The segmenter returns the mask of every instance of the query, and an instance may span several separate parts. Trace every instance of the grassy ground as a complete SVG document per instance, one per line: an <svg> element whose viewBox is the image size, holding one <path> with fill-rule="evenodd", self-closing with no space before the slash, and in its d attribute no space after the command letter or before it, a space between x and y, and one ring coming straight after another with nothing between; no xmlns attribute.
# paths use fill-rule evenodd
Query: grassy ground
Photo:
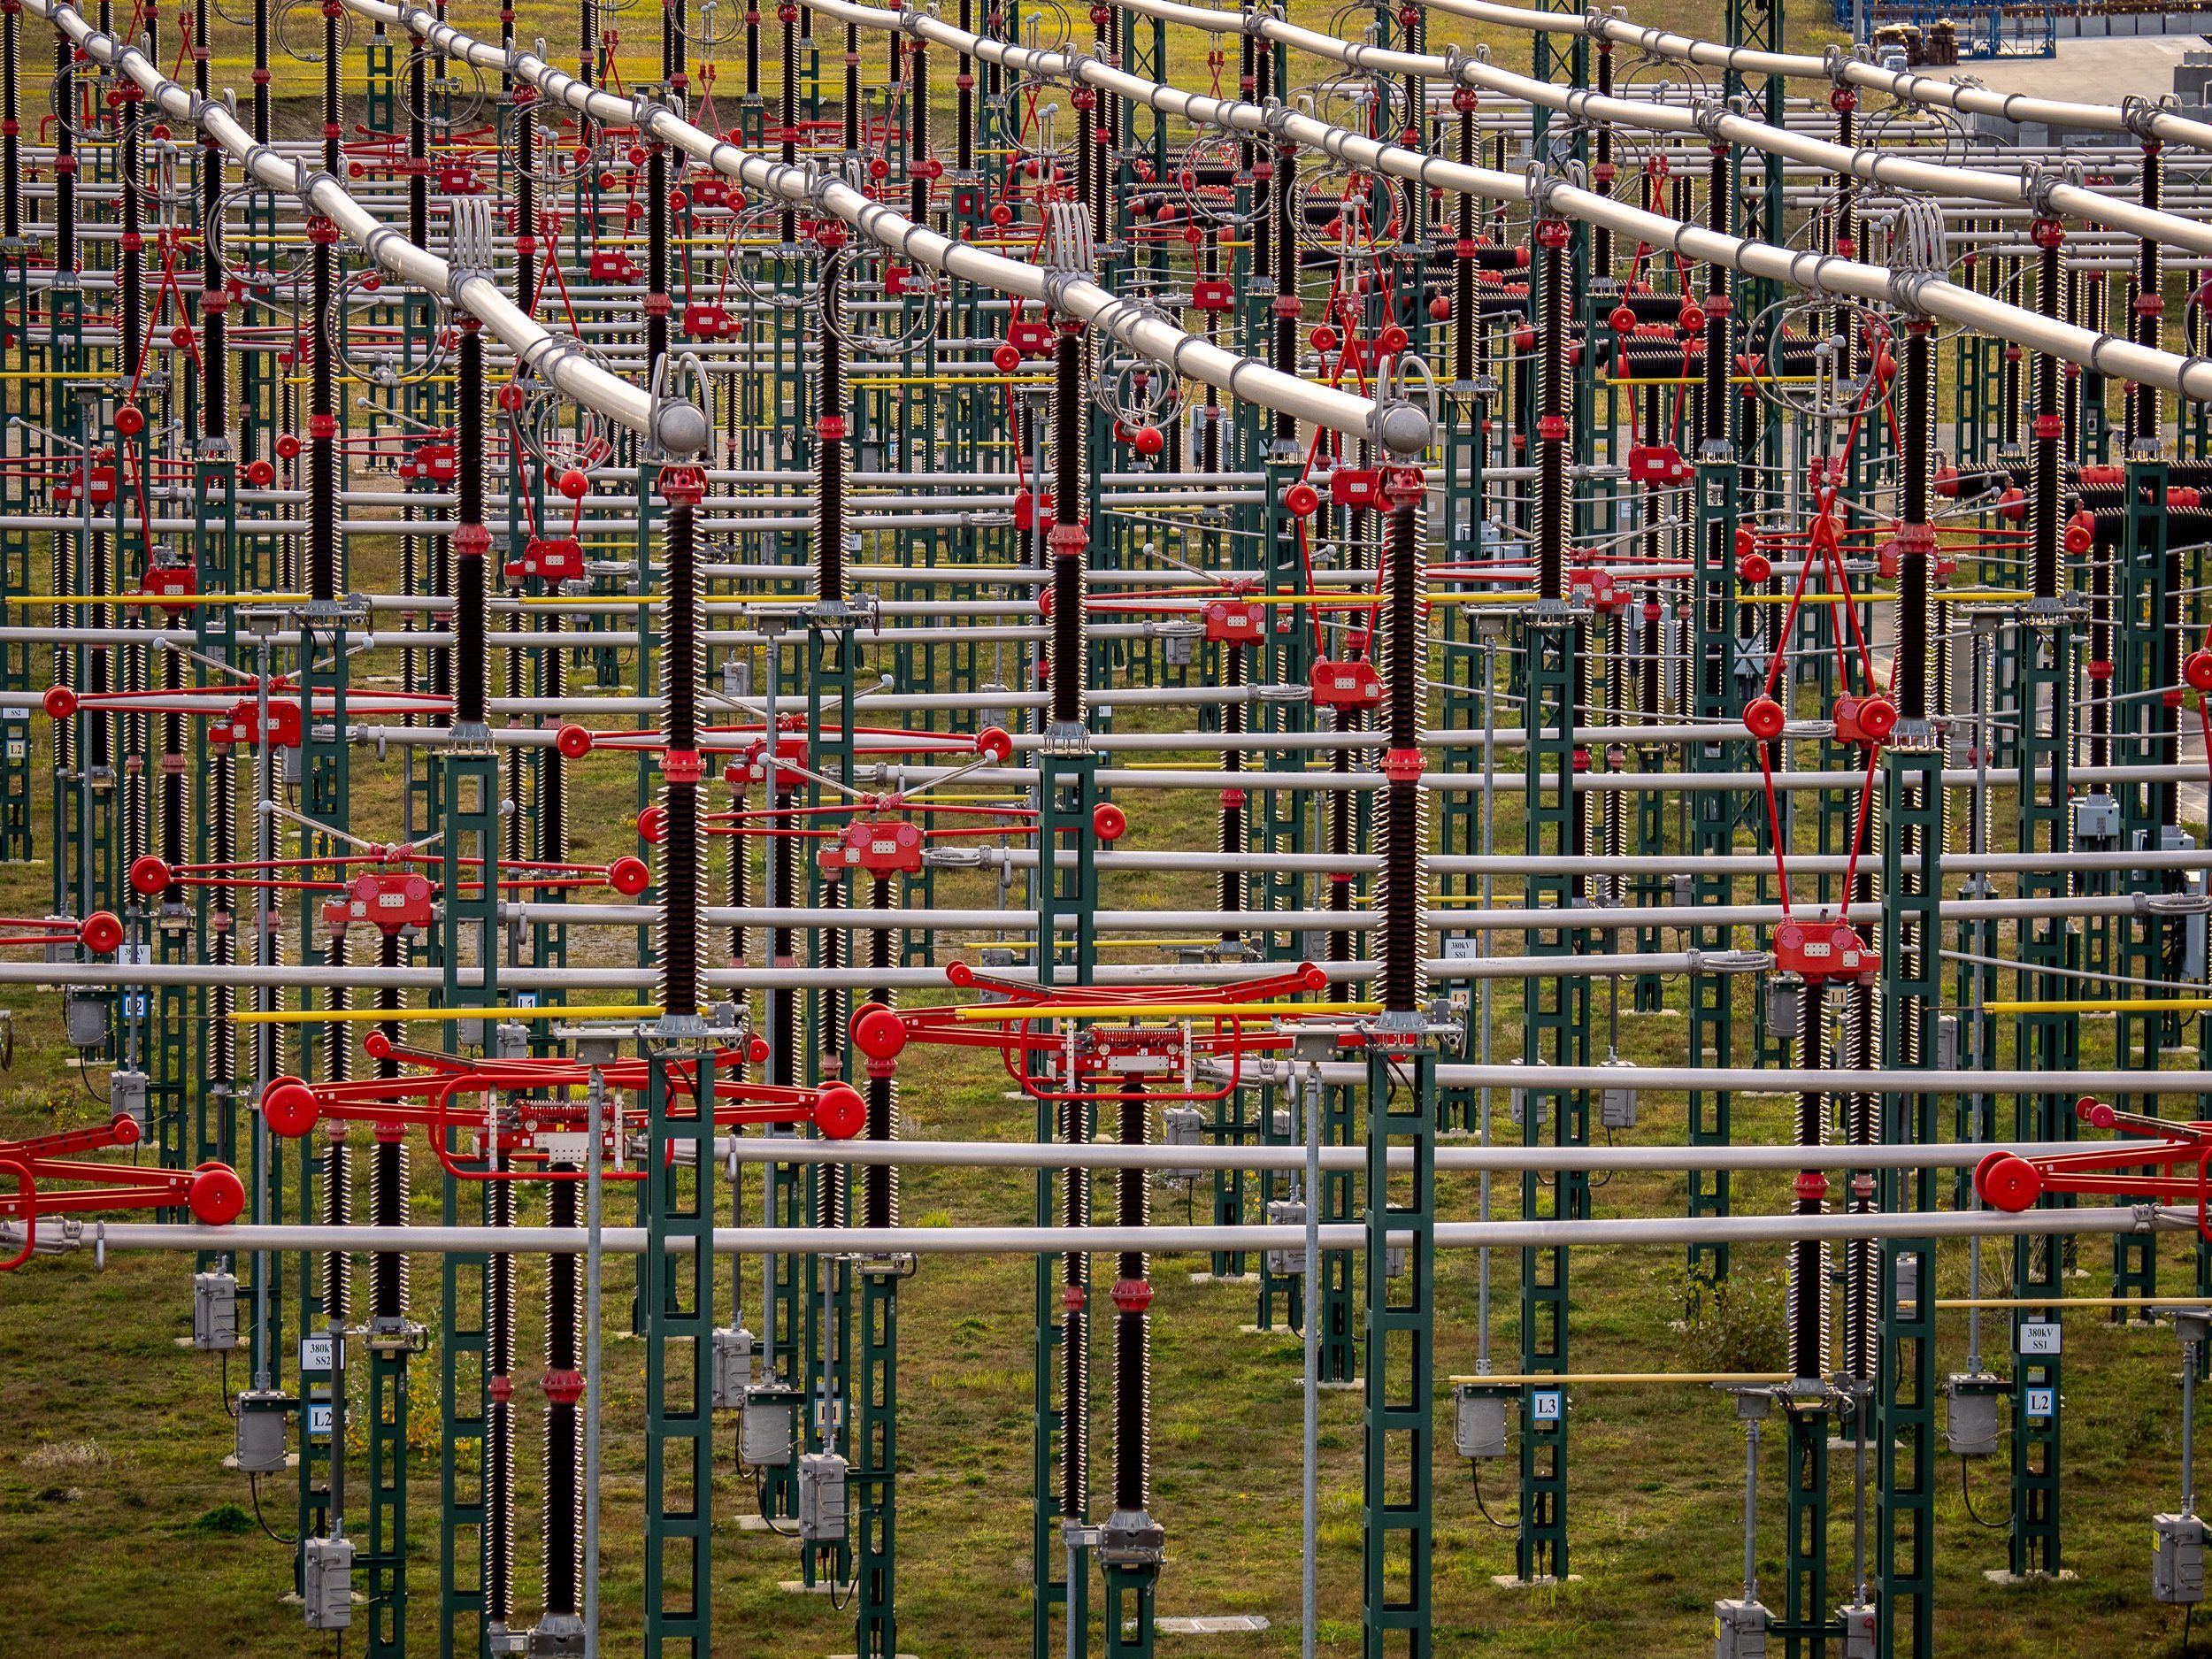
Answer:
<svg viewBox="0 0 2212 1659"><path fill-rule="evenodd" d="M81 1255L0 1279L0 1387L22 1428L0 1447L0 1647L55 1657L328 1652L276 1598L289 1586L289 1553L255 1525L248 1485L219 1466L231 1441L220 1362L176 1348L189 1323L186 1263L120 1256L102 1271ZM1578 1583L1535 1594L1492 1586L1514 1564L1510 1538L1486 1522L1465 1465L1440 1457L1435 1596L1440 1652L1525 1655L1594 1650L1683 1654L1702 1646L1709 1601L1735 1590L1743 1442L1727 1399L1690 1387L1576 1390L1571 1518ZM922 1655L1010 1655L1025 1650L1031 1393L1031 1269L1022 1262L932 1257L905 1291L902 1338L902 1647ZM1286 1332L1252 1335L1253 1291L1190 1281L1197 1257L1154 1262L1155 1504L1171 1541L1158 1604L1165 1614L1260 1612L1273 1623L1266 1635L1164 1638L1164 1651L1196 1655L1294 1652L1297 1618L1297 1340ZM2144 1517L2171 1502L2177 1477L2177 1348L2167 1332L2070 1319L2065 1558L2080 1579L2033 1590L2000 1590L1980 1574L2004 1563L2003 1540L1968 1517L1954 1459L1938 1461L1939 1651L1981 1655L2176 1653L2176 1623L2147 1604ZM1776 1363L1778 1254L1738 1253L1739 1310L1683 1329L1679 1259L1671 1250L1578 1251L1571 1342L1578 1371L1761 1368ZM718 1655L832 1653L849 1643L849 1623L820 1598L785 1594L795 1546L737 1527L752 1493L729 1471L725 1440L715 1550ZM640 1572L641 1353L619 1340L608 1348L605 1592L610 1654L635 1652ZM1321 1408L1323 1650L1357 1651L1358 1396L1331 1394ZM931 1054L904 1069L908 1133L921 1138L1025 1139L1033 1110L1004 1098L995 1069ZM18 996L19 1044L0 1113L8 1132L98 1119L87 1082L64 1063L53 998ZM410 1634L419 1652L436 1640L436 1416L426 1363L416 1390ZM905 1217L922 1225L1025 1221L1032 1199L1022 1177L916 1170L904 1183ZM1439 1264L1438 1374L1471 1371L1476 1360L1477 1262L1455 1252ZM579 856L609 856L631 846L626 768L584 768ZM1202 796L1126 797L1134 846L1189 845L1210 810ZM1680 1213L1686 1196L1678 1179L1618 1173L1599 1180L1600 1216ZM536 1606L535 1429L523 1413L519 1609ZM1682 1058L1678 1017L1624 1015L1621 1052L1639 1061ZM1210 886L1149 876L1111 882L1107 904L1210 905ZM1516 1256L1500 1258L1492 1342L1501 1369L1517 1363ZM1745 1141L1786 1137L1787 1102L1740 1096L1735 1133ZM355 794L373 830L392 817L389 771L360 754ZM1762 1556L1770 1591L1779 1565L1777 1438L1768 1440ZM21 864L0 872L0 899L27 914L44 907L46 872ZM1678 1141L1680 1102L1647 1094L1635 1144ZM538 1352L541 1268L523 1271L521 1354ZM2004 1512L2002 1468L1984 1463L1967 1472L1981 1515ZM1840 1467L1833 1556L1839 1600L1848 1573L1847 1483ZM1740 1209L1778 1210L1786 1186L1770 1178L1739 1182ZM426 1260L416 1272L415 1317L435 1327L437 1275ZM1472 1178L1440 1182L1440 1214L1476 1213ZM1941 1369L1963 1365L1963 1315L1945 1315ZM1486 1471L1489 1514L1510 1517L1509 1472ZM389 549L366 544L357 580L388 581ZM1513 1054L1518 1004L1498 998L1498 1052ZM280 1533L289 1526L288 1487L265 1493L264 1517ZM2104 1247L2084 1245L2082 1294L2101 1289ZM1938 1290L1963 1293L1964 1253L1947 1251ZM1174 1217L1187 1201L1172 1187L1156 1192L1156 1215ZM432 1182L418 1179L417 1218L436 1218ZM2185 1288L2186 1251L2170 1245L2169 1283ZM988 902L954 877L943 902ZM619 1325L628 1275L618 1267L610 1302ZM1500 1183L1499 1213L1518 1213L1517 1190ZM1984 1346L2001 1364L2002 1327L1992 1323ZM1993 1251L1985 1293L2005 1277Z"/></svg>

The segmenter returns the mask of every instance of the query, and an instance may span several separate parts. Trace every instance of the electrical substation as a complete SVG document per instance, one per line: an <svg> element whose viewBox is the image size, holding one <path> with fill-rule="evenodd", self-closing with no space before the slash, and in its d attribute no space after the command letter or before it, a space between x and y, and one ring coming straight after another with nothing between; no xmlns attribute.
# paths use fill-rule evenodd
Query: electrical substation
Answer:
<svg viewBox="0 0 2212 1659"><path fill-rule="evenodd" d="M2070 79L2063 98L1983 85L2119 6L1674 4L1662 16L1463 1L575 1L498 9L397 0L0 1L0 1362L16 1425L0 1464L0 1652L471 1658L1644 1653L1784 1659L2191 1652L2206 1554L2192 1446L2212 1353L2212 57L2184 53L2164 97ZM119 1543L77 1528L123 1491L148 1517Z"/></svg>

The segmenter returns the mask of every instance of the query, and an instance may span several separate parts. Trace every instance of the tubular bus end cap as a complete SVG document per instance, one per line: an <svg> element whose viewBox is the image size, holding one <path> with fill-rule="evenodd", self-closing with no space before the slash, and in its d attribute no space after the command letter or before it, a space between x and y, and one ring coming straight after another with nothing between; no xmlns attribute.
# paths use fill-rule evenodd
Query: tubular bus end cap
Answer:
<svg viewBox="0 0 2212 1659"><path fill-rule="evenodd" d="M710 436L710 426L705 414L694 403L683 402L662 404L656 418L654 437L664 451L674 455L691 456L705 449Z"/></svg>
<svg viewBox="0 0 2212 1659"><path fill-rule="evenodd" d="M1434 427L1427 413L1411 403L1395 403L1382 408L1378 419L1376 435L1386 449L1397 456L1410 457L1425 454L1431 443Z"/></svg>

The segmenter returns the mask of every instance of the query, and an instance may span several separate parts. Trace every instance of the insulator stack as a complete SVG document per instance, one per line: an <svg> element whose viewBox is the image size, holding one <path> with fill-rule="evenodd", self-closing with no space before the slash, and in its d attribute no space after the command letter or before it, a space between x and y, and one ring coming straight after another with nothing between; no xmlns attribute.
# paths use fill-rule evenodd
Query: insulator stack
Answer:
<svg viewBox="0 0 2212 1659"><path fill-rule="evenodd" d="M2156 349L2162 342L2164 283L2162 250L2156 237L2144 237L2139 245L2130 335L2139 344ZM2130 383L2126 395L2128 419L2128 446L2131 453L2160 451L2162 414L2158 388L2147 382ZM2163 194L2164 157L2162 142L2147 138L2142 147L2139 198L2142 207L2154 211L2160 210Z"/></svg>
<svg viewBox="0 0 2212 1659"><path fill-rule="evenodd" d="M354 1033L349 1023L335 1019L325 1025L322 1035L323 1076L332 1082L345 1081L350 1075ZM347 967L349 951L346 933L338 933L326 941L325 964L336 970ZM334 1013L342 1013L351 1008L351 987L344 985L334 986L327 995L327 1005Z"/></svg>
<svg viewBox="0 0 2212 1659"><path fill-rule="evenodd" d="M486 1619L504 1625L512 1618L514 1578L514 1407L512 1396L515 1333L515 1256L508 1251L493 1251L486 1261L484 1320L487 1393L484 1458L484 1581ZM514 1225L515 1182L495 1179L487 1190L488 1223L495 1229L511 1228Z"/></svg>
<svg viewBox="0 0 2212 1659"><path fill-rule="evenodd" d="M319 1217L326 1227L342 1227L351 1223L352 1212L349 1152L342 1125L334 1125L325 1148ZM327 1325L342 1326L351 1319L351 1263L349 1252L341 1248L322 1252L319 1286L324 1319Z"/></svg>
<svg viewBox="0 0 2212 1659"><path fill-rule="evenodd" d="M1785 1323L1793 1378L1810 1381L1826 1379L1831 1351L1831 1295L1828 1246L1823 1240L1798 1240L1791 1243L1785 1290ZM1827 1048L1828 1014L1824 981L1801 982L1796 1064L1800 1070L1826 1071L1830 1063ZM1794 1128L1797 1145L1816 1149L1827 1143L1828 1094L1822 1090L1800 1091ZM1813 1217L1827 1213L1827 1178L1822 1171L1809 1169L1799 1172L1794 1214Z"/></svg>
<svg viewBox="0 0 2212 1659"><path fill-rule="evenodd" d="M1084 518L1084 427L1087 405L1081 391L1087 347L1080 323L1063 318L1055 343L1053 408L1054 526L1047 541L1050 550L1052 604L1048 691L1051 726L1065 729L1081 726L1085 718L1085 685L1087 657L1085 568L1089 545Z"/></svg>
<svg viewBox="0 0 2212 1659"><path fill-rule="evenodd" d="M474 727L487 723L489 689L487 593L489 535L484 522L484 468L483 439L486 405L481 327L472 317L460 326L457 377L457 527L450 541L456 641L454 691L456 725Z"/></svg>
<svg viewBox="0 0 2212 1659"><path fill-rule="evenodd" d="M703 862L698 799L699 754L698 677L703 625L695 541L695 507L703 482L692 469L668 469L662 473L662 489L671 501L664 535L667 564L661 664L661 724L669 757L661 769L660 796L665 831L660 851L659 909L656 923L659 1003L671 1016L690 1016L703 1006L700 917Z"/></svg>
<svg viewBox="0 0 2212 1659"><path fill-rule="evenodd" d="M1115 1365L1114 1507L1119 1512L1142 1512L1149 1500L1150 1389L1148 1310L1150 1294L1146 1252L1125 1249L1117 1257ZM1141 1147L1149 1143L1149 1102L1141 1077L1125 1078L1118 1098L1118 1141L1125 1147ZM1145 1170L1125 1167L1116 1172L1117 1223L1124 1228L1142 1228L1149 1220L1149 1183Z"/></svg>
<svg viewBox="0 0 2212 1659"><path fill-rule="evenodd" d="M1087 1516L1089 1502L1089 1326L1087 1316L1091 1283L1089 1255L1071 1250L1062 1257L1060 1483L1060 1513L1064 1518L1079 1519ZM1091 1172L1086 1169L1070 1168L1062 1171L1061 1225L1072 1230L1088 1226L1091 1214ZM1087 1102L1076 1099L1059 1103L1059 1133L1064 1145L1083 1146L1090 1141L1091 1111Z"/></svg>
<svg viewBox="0 0 2212 1659"><path fill-rule="evenodd" d="M567 1379L580 1380L580 1333L583 1311L580 1258L572 1252L557 1252L549 1256L544 1346L548 1394L543 1445L544 1601L547 1613L573 1617L580 1612L583 1565L581 1413L578 1399L569 1396ZM579 1224L582 1183L574 1179L556 1179L549 1188L549 1225L572 1228ZM556 1175L569 1174L574 1166L556 1165Z"/></svg>
<svg viewBox="0 0 2212 1659"><path fill-rule="evenodd" d="M1386 687L1387 721L1386 791L1374 832L1382 868L1378 891L1381 918L1381 964L1376 989L1387 1012L1411 1013L1420 1009L1425 984L1421 909L1426 895L1427 799L1419 784L1419 745L1427 710L1427 632L1419 590L1424 508L1417 472L1392 503L1386 521L1384 575L1385 602L1379 618L1379 668Z"/></svg>
<svg viewBox="0 0 2212 1659"><path fill-rule="evenodd" d="M380 1125L373 1151L370 1225L381 1228L399 1228L408 1225L410 1149L404 1139ZM396 1325L405 1322L409 1308L409 1256L402 1250L377 1251L371 1257L372 1306L370 1310L373 1320Z"/></svg>
<svg viewBox="0 0 2212 1659"><path fill-rule="evenodd" d="M888 1143L901 1139L898 1079L895 1069L869 1062L866 1090L868 1107L867 1140ZM896 1226L899 1221L899 1171L895 1165L869 1164L863 1171L863 1225L872 1228ZM872 999L889 1008L896 1007L896 993L887 977L893 964L895 931L884 926L869 929L871 966L887 976L871 992ZM899 881L888 876L878 876L872 885L871 909L879 912L899 908Z"/></svg>

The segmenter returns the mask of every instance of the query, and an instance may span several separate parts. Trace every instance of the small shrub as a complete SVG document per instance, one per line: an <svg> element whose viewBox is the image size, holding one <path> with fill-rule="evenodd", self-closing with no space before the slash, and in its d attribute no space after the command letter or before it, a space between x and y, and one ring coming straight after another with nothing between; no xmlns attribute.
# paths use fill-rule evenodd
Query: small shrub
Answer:
<svg viewBox="0 0 2212 1659"><path fill-rule="evenodd" d="M191 1530L223 1536L235 1536L252 1532L255 1525L252 1517L242 1508L233 1502L226 1502L200 1515L190 1523Z"/></svg>

